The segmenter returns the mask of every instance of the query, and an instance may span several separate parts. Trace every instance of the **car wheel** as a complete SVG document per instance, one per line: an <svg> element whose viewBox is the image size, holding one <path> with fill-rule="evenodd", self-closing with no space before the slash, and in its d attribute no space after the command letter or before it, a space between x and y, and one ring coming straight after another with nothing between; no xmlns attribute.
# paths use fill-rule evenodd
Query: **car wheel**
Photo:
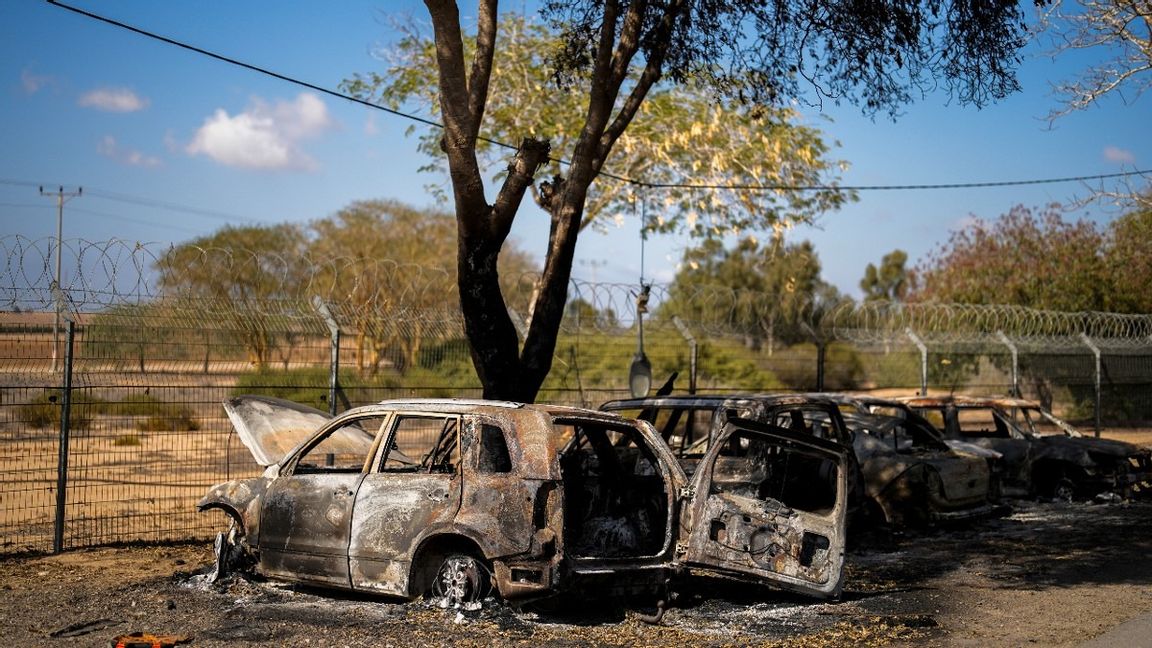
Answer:
<svg viewBox="0 0 1152 648"><path fill-rule="evenodd" d="M1075 485L1073 481L1067 477L1062 476L1055 481L1052 486L1051 493L1052 500L1063 502L1072 502L1075 494Z"/></svg>
<svg viewBox="0 0 1152 648"><path fill-rule="evenodd" d="M227 532L219 532L214 541L214 548L215 560L212 571L208 574L207 579L209 583L213 583L247 567L249 562L247 553L242 545L243 534L234 522Z"/></svg>
<svg viewBox="0 0 1152 648"><path fill-rule="evenodd" d="M481 602L491 591L491 573L482 561L470 555L464 554L453 554L446 557L441 564L432 583L431 593L438 601L439 607L448 608L479 609Z"/></svg>

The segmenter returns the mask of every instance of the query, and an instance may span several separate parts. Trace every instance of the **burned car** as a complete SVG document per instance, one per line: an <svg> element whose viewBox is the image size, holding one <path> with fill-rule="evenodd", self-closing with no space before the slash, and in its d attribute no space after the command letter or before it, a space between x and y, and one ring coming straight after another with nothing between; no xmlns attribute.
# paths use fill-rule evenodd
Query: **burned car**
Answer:
<svg viewBox="0 0 1152 648"><path fill-rule="evenodd" d="M991 502L999 502L1002 494L1003 457L1000 452L965 440L945 438L944 433L902 401L870 395L861 395L842 393L828 393L827 397L834 401L840 406L842 414L847 417L852 414L869 415L874 414L906 420L907 427L913 430L916 436L934 440L929 442L935 445L942 443L962 455L980 457L986 461L990 474L989 495Z"/></svg>
<svg viewBox="0 0 1152 648"><path fill-rule="evenodd" d="M651 421L689 472L730 418L754 419L799 433L833 441L854 452L849 483L854 486L854 518L898 525L979 517L993 513L996 488L986 460L953 451L929 430L923 430L898 418L852 412L845 414L837 402L824 394L744 394L727 396L717 395L662 396L611 401L602 405L601 409Z"/></svg>
<svg viewBox="0 0 1152 648"><path fill-rule="evenodd" d="M951 396L934 397L918 396L898 399L941 429L948 439L958 439L995 450L1004 456L1003 488L1006 495L1033 496L1069 501L1111 495L1127 499L1152 487L1152 451L1126 442L1084 436L1033 401L1011 398Z"/></svg>
<svg viewBox="0 0 1152 648"><path fill-rule="evenodd" d="M853 446L865 478L868 497L888 524L920 525L938 522L967 520L991 516L998 511L999 495L998 477L985 457L965 453L949 447L931 427L916 420L877 414L843 413L845 423L854 434Z"/></svg>
<svg viewBox="0 0 1152 648"><path fill-rule="evenodd" d="M240 439L266 469L262 476L215 485L198 504L200 510L223 510L232 527L217 539L220 566L247 565L266 577L409 598L430 594L446 605L474 606L490 592L509 601L531 600L568 592L594 592L599 595L655 592L697 576L728 577L821 597L836 596L842 589L846 485L844 451L834 444L735 419L716 431L716 444L689 479L650 424L595 410L494 401L445 399L391 401L355 408L336 416L283 400L249 395L226 400L224 407Z"/></svg>

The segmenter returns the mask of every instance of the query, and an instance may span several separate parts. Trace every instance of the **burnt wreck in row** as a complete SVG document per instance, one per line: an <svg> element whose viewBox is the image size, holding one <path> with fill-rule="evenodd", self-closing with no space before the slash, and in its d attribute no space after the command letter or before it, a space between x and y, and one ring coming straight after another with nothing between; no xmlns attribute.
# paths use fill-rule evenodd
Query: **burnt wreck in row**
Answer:
<svg viewBox="0 0 1152 648"><path fill-rule="evenodd" d="M949 395L939 397L921 396L901 398L897 401L909 411L919 414L940 429L949 443L961 442L978 446L1000 453L1003 458L1003 487L1006 495L1047 498L1066 501L1093 499L1127 499L1152 493L1152 450L1122 441L1086 436L1033 401L1015 398L980 397Z"/></svg>
<svg viewBox="0 0 1152 648"><path fill-rule="evenodd" d="M455 399L388 401L353 409L336 416L280 399L250 396L229 399L224 406L238 435L264 469L262 476L215 485L199 503L199 509L224 511L232 525L217 537L218 570L245 568L271 578L408 598L431 594L446 606L475 606L490 593L509 601L528 601L568 593L670 595L696 578L717 577L770 586L823 599L842 592L849 458L845 447L773 425L735 418L726 421L688 475L651 424L605 412L558 406Z"/></svg>
<svg viewBox="0 0 1152 648"><path fill-rule="evenodd" d="M730 418L752 419L805 436L828 440L849 451L848 479L850 521L854 530L859 525L922 526L939 522L978 519L996 513L999 493L995 476L987 459L951 449L926 422L922 428L911 425L912 421L843 409L844 399L832 394L746 394L722 395L671 395L609 401L601 409L651 421L688 471L707 451Z"/></svg>

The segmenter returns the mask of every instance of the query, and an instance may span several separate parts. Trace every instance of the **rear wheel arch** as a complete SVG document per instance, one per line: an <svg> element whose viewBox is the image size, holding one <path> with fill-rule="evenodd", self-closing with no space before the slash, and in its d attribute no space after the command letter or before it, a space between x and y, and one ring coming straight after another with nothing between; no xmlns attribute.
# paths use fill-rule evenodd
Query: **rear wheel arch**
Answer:
<svg viewBox="0 0 1152 648"><path fill-rule="evenodd" d="M1070 462L1051 459L1046 459L1033 462L1031 474L1032 485L1038 495L1046 497L1059 497L1063 499L1071 499L1071 490L1084 479L1085 474L1082 468Z"/></svg>
<svg viewBox="0 0 1152 648"><path fill-rule="evenodd" d="M419 597L432 591L445 561L453 557L469 557L475 560L487 571L491 571L490 561L486 558L478 542L466 536L455 534L438 534L424 539L413 555L408 582L408 594L412 597Z"/></svg>

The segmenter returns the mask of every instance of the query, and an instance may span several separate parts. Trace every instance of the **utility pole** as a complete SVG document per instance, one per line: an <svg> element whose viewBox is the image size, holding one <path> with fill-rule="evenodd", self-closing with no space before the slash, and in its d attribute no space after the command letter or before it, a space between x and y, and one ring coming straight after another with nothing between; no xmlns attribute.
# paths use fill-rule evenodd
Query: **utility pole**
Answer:
<svg viewBox="0 0 1152 648"><path fill-rule="evenodd" d="M42 185L39 189L41 196L50 196L56 198L58 214L57 223L55 268L55 274L52 287L54 291L61 291L62 233L63 207L68 200L82 195L82 187L77 187L76 191L66 191L61 185L56 192L46 191ZM53 330L53 339L51 371L55 374L58 370L59 346L59 334L62 303L60 299L55 299L56 305Z"/></svg>

